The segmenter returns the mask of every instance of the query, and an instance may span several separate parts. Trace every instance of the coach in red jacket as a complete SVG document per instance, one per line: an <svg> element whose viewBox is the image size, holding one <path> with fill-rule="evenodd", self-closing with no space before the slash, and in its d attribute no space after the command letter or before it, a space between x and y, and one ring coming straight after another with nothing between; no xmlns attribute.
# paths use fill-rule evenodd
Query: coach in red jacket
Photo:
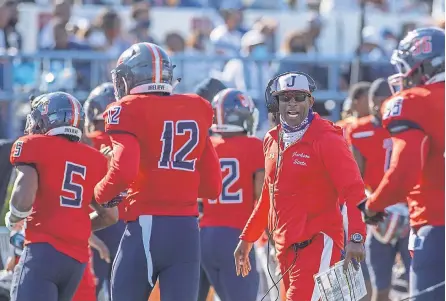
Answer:
<svg viewBox="0 0 446 301"><path fill-rule="evenodd" d="M320 300L319 292L314 284L313 275L326 270L335 263L341 260L341 252L344 248L344 228L340 205L346 203L348 211L348 239L345 247L347 263L352 259L362 261L364 257L363 241L365 236L365 226L362 221L360 212L355 205L365 198L365 190L358 167L342 134L341 129L312 111L314 100L311 94L315 88L314 82L308 75L296 72L279 75L269 83L266 95L269 112L280 112L280 124L268 132L264 139L265 175L262 195L245 227L234 255L237 273L246 276L250 270L248 255L253 244L261 235L267 226L274 239L278 254L277 256L287 292L286 297L288 301L307 301Z"/></svg>

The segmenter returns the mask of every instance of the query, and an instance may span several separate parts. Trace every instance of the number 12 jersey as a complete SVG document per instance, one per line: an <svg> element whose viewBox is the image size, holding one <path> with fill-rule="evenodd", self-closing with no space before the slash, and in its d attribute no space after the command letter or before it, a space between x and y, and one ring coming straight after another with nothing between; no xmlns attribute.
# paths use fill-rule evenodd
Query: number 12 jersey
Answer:
<svg viewBox="0 0 446 301"><path fill-rule="evenodd" d="M130 95L110 105L104 115L106 123L106 132L112 136L120 133L133 135L137 140L140 148L139 169L136 179L130 185L125 203L126 220L135 220L141 215L198 216L197 199L201 191L205 196L207 191L206 182L217 175L221 180L221 173L219 169L215 170L217 156L208 136L208 130L212 123L213 111L209 103L201 97L192 95L183 95L160 96L154 95Z"/></svg>

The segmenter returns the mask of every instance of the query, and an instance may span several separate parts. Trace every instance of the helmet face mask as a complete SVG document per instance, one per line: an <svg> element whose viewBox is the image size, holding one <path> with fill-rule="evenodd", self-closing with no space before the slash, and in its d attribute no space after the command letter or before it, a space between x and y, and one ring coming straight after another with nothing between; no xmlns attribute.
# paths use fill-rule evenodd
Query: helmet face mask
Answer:
<svg viewBox="0 0 446 301"><path fill-rule="evenodd" d="M39 134L52 136L59 135L67 136L71 141L80 141L83 132L84 122L84 114L81 106L78 100L69 94L62 92L55 92L42 95L32 101L30 114L28 114L24 134L31 135Z"/></svg>
<svg viewBox="0 0 446 301"><path fill-rule="evenodd" d="M115 94L115 90L114 86L111 82L107 82L98 86L92 90L87 99L84 103L85 121L85 131L90 132L97 130L104 131L104 119L103 114L106 110L107 106L116 101Z"/></svg>
<svg viewBox="0 0 446 301"><path fill-rule="evenodd" d="M444 30L433 28L419 28L409 33L399 44L397 49L393 53L390 62L395 66L397 73L388 78L389 86L393 94L406 89L427 84L435 80L437 75L444 74L444 65L445 61L444 54Z"/></svg>

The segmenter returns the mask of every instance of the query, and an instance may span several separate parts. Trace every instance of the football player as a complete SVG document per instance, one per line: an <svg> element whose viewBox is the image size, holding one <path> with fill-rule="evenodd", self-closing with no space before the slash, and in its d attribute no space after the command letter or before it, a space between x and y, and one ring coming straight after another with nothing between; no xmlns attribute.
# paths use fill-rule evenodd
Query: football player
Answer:
<svg viewBox="0 0 446 301"><path fill-rule="evenodd" d="M335 124L343 128L346 128L357 121L357 119L369 115L368 98L368 92L370 88L370 82L359 82L351 86L348 98L344 101L343 106L343 110L341 114L341 119Z"/></svg>
<svg viewBox="0 0 446 301"><path fill-rule="evenodd" d="M112 224L117 221L117 209L105 209L92 200L94 186L103 177L107 170L107 160L100 152L79 142L82 136L84 115L81 105L74 97L66 93L56 92L43 95L32 100L31 111L27 118L26 135L18 139L12 147L10 161L16 167L18 175L13 188L10 203L10 210L5 217L6 226L12 230L17 222L27 219L25 248L14 273L11 291L11 300L36 301L71 300L81 279L89 257L88 241L92 230L96 230ZM98 212L93 215L90 223L89 204Z"/></svg>
<svg viewBox="0 0 446 301"><path fill-rule="evenodd" d="M410 273L410 295L414 296L423 291L422 295L417 297L417 300L443 300L445 294L444 285L428 291L423 290L445 281L444 241L445 237L444 225L445 221L445 162L444 158L445 148L445 82L445 35L444 30L436 28L419 28L407 34L392 55L391 61L399 72L389 78L389 84L397 92L383 103L381 110L383 117L383 126L390 132L392 139L392 152L389 167L380 183L369 199L359 206L366 214L366 220L373 223L373 218L383 212L386 207L406 198L409 206L412 231L409 240L409 249L413 255Z"/></svg>
<svg viewBox="0 0 446 301"><path fill-rule="evenodd" d="M112 147L110 138L105 132L105 123L103 115L108 105L115 101L114 88L112 83L103 83L92 90L84 104L85 117L85 131L87 138L91 140L93 147L104 152L104 146L109 149ZM98 284L96 290L98 296L105 288L106 298L109 299L110 291L111 263L102 260L98 251L93 250L93 256L94 272L98 280ZM111 262L113 262L125 227L124 222L120 220L116 224L96 232L95 235L105 243L110 252ZM125 212L122 209L119 213L120 219L122 219Z"/></svg>
<svg viewBox="0 0 446 301"><path fill-rule="evenodd" d="M139 43L133 45L121 55L112 74L117 101L109 106L106 112L106 133L110 135L113 145L113 155L110 168L105 178L98 183L95 189L95 199L101 203L129 187L128 195L124 202L127 225L114 262L112 276L112 301L146 301L155 283L159 278L161 300L197 300L200 259L197 198L217 199L221 192L222 181L219 160L208 135L208 130L212 124L213 112L210 102L196 95L172 95L173 85L173 66L167 53L159 46L149 43Z"/></svg>
<svg viewBox="0 0 446 301"><path fill-rule="evenodd" d="M93 89L84 103L85 121L85 134L91 141L93 147L99 150L101 145L110 146L111 148L111 141L107 134L105 134L105 124L103 115L108 105L115 101L113 83L106 82Z"/></svg>
<svg viewBox="0 0 446 301"><path fill-rule="evenodd" d="M373 301L388 301L392 277L392 272L396 255L400 253L408 275L410 264L410 256L407 248L408 244L408 210L406 204L399 204L386 209L392 213L377 227L369 227L365 243L367 268L363 270L364 274L370 273L370 283L372 290L368 291ZM373 82L369 91L369 103L371 115L360 118L347 129L346 134L359 167L365 184L369 192L373 192L378 186L385 172L385 162L389 162L392 148L392 140L390 134L382 125L382 117L380 111L381 103L392 94L388 84L383 77ZM402 208L402 212L396 212L397 208Z"/></svg>
<svg viewBox="0 0 446 301"><path fill-rule="evenodd" d="M264 175L264 158L262 141L254 136L257 127L258 113L251 98L238 90L229 88L221 91L215 96L212 105L214 109L214 123L211 128L216 135L212 135L211 140L219 157L223 180L222 193L217 199L203 199L203 216L200 221L201 253L202 263L212 285L221 300L237 300L256 301L259 284L259 276L255 269L256 263L254 249L250 253L250 261L254 272L243 278L239 277L234 273L233 265L233 253L238 243L238 238L254 207L261 193Z"/></svg>

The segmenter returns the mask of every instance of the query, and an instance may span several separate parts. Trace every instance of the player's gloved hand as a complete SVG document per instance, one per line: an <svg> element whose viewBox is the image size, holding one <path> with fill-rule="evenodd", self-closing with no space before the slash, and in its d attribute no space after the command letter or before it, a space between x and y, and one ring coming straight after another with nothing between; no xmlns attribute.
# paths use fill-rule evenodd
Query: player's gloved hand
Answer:
<svg viewBox="0 0 446 301"><path fill-rule="evenodd" d="M388 213L384 212L375 212L367 208L366 204L367 200L368 199L365 199L357 205L357 207L362 213L362 219L366 224L373 225L377 225L378 223L383 222Z"/></svg>
<svg viewBox="0 0 446 301"><path fill-rule="evenodd" d="M116 196L111 200L110 201L100 205L103 207L106 208L111 208L115 207L121 203L127 196L127 191L123 191L125 192L122 192Z"/></svg>
<svg viewBox="0 0 446 301"><path fill-rule="evenodd" d="M20 252L23 251L25 238L22 231L12 231L10 237L10 244Z"/></svg>
<svg viewBox="0 0 446 301"><path fill-rule="evenodd" d="M100 152L107 158L108 162L108 166L110 166L110 162L113 156L113 149L109 146L104 145L106 144L102 144L100 148Z"/></svg>
<svg viewBox="0 0 446 301"><path fill-rule="evenodd" d="M234 253L235 264L236 268L236 272L237 276L242 275L242 277L246 277L249 273L251 271L251 267L249 259L249 254L253 246L253 243L245 242L247 241L240 240L238 245Z"/></svg>

